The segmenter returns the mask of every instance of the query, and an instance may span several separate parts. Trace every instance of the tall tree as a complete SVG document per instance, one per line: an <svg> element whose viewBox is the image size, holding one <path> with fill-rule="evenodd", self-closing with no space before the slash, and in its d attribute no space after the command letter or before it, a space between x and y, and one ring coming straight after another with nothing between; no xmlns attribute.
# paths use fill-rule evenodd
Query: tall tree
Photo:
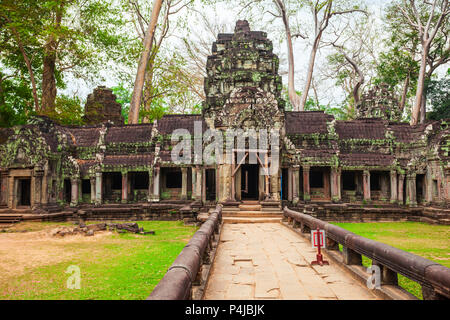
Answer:
<svg viewBox="0 0 450 320"><path fill-rule="evenodd" d="M448 61L450 45L447 40L448 34L448 17L450 10L448 0L438 0L418 2L414 0L404 0L396 4L396 7L410 27L417 31L417 36L420 41L420 67L418 77L415 99L411 114L411 125L415 125L425 120L426 106L426 97L424 97L426 90L426 80L429 79L434 70L440 65ZM445 39L444 51L442 56L432 62L430 60L430 53L435 42L436 37L440 38L437 34L442 32Z"/></svg>
<svg viewBox="0 0 450 320"><path fill-rule="evenodd" d="M135 82L133 92L130 104L130 109L128 119L128 124L135 124L139 123L139 114L144 84L147 65L150 57L153 44L154 34L156 27L159 15L164 0L154 0L154 2L150 20L147 30L145 34L143 46L144 46L138 65L137 70Z"/></svg>

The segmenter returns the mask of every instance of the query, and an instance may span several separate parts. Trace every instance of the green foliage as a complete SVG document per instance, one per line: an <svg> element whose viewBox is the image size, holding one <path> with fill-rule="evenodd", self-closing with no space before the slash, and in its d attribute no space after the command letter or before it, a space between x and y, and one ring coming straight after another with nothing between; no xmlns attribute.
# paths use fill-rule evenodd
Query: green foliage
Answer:
<svg viewBox="0 0 450 320"><path fill-rule="evenodd" d="M12 76L7 76L0 72L0 127L10 127L16 125L25 124L27 119L27 115L31 113L33 109L33 101L30 89L26 81L20 79Z"/></svg>
<svg viewBox="0 0 450 320"><path fill-rule="evenodd" d="M428 118L433 120L446 119L450 119L450 69L448 69L446 77L439 80L432 80L428 83L427 88L427 98L429 98L431 102L432 110L427 115Z"/></svg>
<svg viewBox="0 0 450 320"><path fill-rule="evenodd" d="M197 228L192 226L185 226L179 221L138 221L139 226L147 230L155 230L155 235L116 234L109 236L101 237L95 241L74 241L64 245L64 250L71 253L69 259L62 259L57 263L49 263L39 266L35 266L23 275L13 275L6 281L0 282L0 299L23 299L108 300L142 300L146 298L166 273L169 267L186 244L186 239L191 238ZM71 265L76 265L80 267L81 275L81 288L77 290L67 289L66 283L69 276L65 271ZM59 244L51 243L46 247L51 251L54 245L58 251L62 249ZM65 223L50 223L55 227ZM95 260L92 253L95 252Z"/></svg>
<svg viewBox="0 0 450 320"><path fill-rule="evenodd" d="M55 103L55 111L47 114L51 119L63 125L83 125L84 123L82 117L84 113L84 109L79 98L75 96L71 97L65 95L57 96Z"/></svg>
<svg viewBox="0 0 450 320"><path fill-rule="evenodd" d="M116 96L116 101L122 105L122 115L124 118L125 124L129 123L128 122L128 117L130 104L131 100L132 90L124 87L126 86L122 83L117 86L111 88L113 92Z"/></svg>

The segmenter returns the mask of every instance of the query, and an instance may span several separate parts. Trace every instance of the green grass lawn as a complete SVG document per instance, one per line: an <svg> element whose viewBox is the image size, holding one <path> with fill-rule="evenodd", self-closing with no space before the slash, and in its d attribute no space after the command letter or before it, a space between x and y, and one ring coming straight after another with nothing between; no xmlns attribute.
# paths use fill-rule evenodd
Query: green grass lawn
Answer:
<svg viewBox="0 0 450 320"><path fill-rule="evenodd" d="M367 238L378 241L423 257L441 264L450 268L450 226L431 225L423 223L413 222L386 222L382 223L333 223L345 229ZM422 300L421 288L419 284L399 275L399 285ZM367 267L371 265L371 260L363 256L363 265Z"/></svg>
<svg viewBox="0 0 450 320"><path fill-rule="evenodd" d="M34 268L28 268L22 275L9 278L0 282L0 299L81 299L85 300L94 299L145 299L157 284L196 230L194 226L184 226L182 222L140 221L138 225L146 230L154 230L156 235L117 234L109 235L97 240L88 242L82 241L74 241L67 243L55 241L54 246L74 253L69 260ZM68 289L66 283L69 276L65 271L71 265L79 266L81 273L81 289Z"/></svg>

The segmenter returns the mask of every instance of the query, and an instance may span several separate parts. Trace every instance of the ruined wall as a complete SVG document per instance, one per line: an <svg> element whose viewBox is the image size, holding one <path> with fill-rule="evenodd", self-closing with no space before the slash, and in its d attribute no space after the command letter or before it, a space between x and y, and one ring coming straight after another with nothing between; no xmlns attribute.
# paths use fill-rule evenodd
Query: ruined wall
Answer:
<svg viewBox="0 0 450 320"><path fill-rule="evenodd" d="M123 117L121 113L122 106L116 101L116 96L112 92L112 90L107 88L103 86L98 86L92 93L88 95L87 100L85 107L85 114L84 119L86 123L92 125L99 124L105 122L109 120L115 124L118 125L125 123Z"/></svg>

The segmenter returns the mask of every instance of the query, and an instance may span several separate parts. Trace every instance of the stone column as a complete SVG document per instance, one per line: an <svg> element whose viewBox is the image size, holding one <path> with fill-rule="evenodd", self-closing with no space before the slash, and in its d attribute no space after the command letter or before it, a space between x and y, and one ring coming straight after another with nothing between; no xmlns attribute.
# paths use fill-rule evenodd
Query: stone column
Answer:
<svg viewBox="0 0 450 320"><path fill-rule="evenodd" d="M431 203L433 200L432 190L433 186L432 177L432 171L430 166L427 166L426 177L426 187L425 185L426 191L426 201L427 203Z"/></svg>
<svg viewBox="0 0 450 320"><path fill-rule="evenodd" d="M340 168L331 168L331 173L330 178L331 182L331 198L333 202L339 202L341 199L341 172Z"/></svg>
<svg viewBox="0 0 450 320"><path fill-rule="evenodd" d="M188 180L187 173L187 169L186 167L182 167L181 169L182 175L182 182L181 199L183 200L187 200L187 189L188 185L187 184Z"/></svg>
<svg viewBox="0 0 450 320"><path fill-rule="evenodd" d="M15 180L13 176L8 176L8 207L12 209L16 208L15 207L15 196L17 189L16 191L15 184Z"/></svg>
<svg viewBox="0 0 450 320"><path fill-rule="evenodd" d="M404 199L404 191L403 193L404 185L404 181L405 175L403 174L399 174L398 177L398 193L397 191L398 203L401 205L403 205Z"/></svg>
<svg viewBox="0 0 450 320"><path fill-rule="evenodd" d="M206 169L202 169L202 176L201 193L201 198L203 203L207 202L206 201Z"/></svg>
<svg viewBox="0 0 450 320"><path fill-rule="evenodd" d="M303 166L303 186L304 200L305 202L310 201L310 166Z"/></svg>
<svg viewBox="0 0 450 320"><path fill-rule="evenodd" d="M0 172L1 185L0 196L0 205L4 205L7 206L8 200L8 176L7 172Z"/></svg>
<svg viewBox="0 0 450 320"><path fill-rule="evenodd" d="M96 192L95 189L96 191L95 183L96 185L96 180L95 175L94 177L90 177L91 194L91 204L95 204L96 198Z"/></svg>
<svg viewBox="0 0 450 320"><path fill-rule="evenodd" d="M196 172L197 170L196 185L195 189L196 191L196 200L201 200L202 196L202 169L199 167L197 167ZM234 199L234 194L233 197Z"/></svg>
<svg viewBox="0 0 450 320"><path fill-rule="evenodd" d="M96 172L96 176L95 191L96 196L95 197L95 204L98 205L102 204L102 172Z"/></svg>
<svg viewBox="0 0 450 320"><path fill-rule="evenodd" d="M299 199L299 167L298 165L294 165L293 168L293 187L292 185L293 191L293 203L296 204L298 203Z"/></svg>
<svg viewBox="0 0 450 320"><path fill-rule="evenodd" d="M398 198L397 193L397 188L398 190L397 183L397 173L395 170L391 170L390 173L390 185L391 193L390 202L393 203L397 203Z"/></svg>
<svg viewBox="0 0 450 320"><path fill-rule="evenodd" d="M71 178L71 201L70 206L74 207L78 205L78 195L79 189L78 191L79 182L78 178Z"/></svg>
<svg viewBox="0 0 450 320"><path fill-rule="evenodd" d="M416 173L410 172L409 171L406 178L407 188L407 204L412 207L413 207L417 206L416 193Z"/></svg>
<svg viewBox="0 0 450 320"><path fill-rule="evenodd" d="M160 200L160 167L156 167L154 168L153 187L153 201L157 201L156 202Z"/></svg>
<svg viewBox="0 0 450 320"><path fill-rule="evenodd" d="M191 191L192 189L192 194L191 198L192 200L196 200L197 199L196 194L196 183L197 171L196 167L192 167L192 184ZM220 167L219 170L217 171L220 171Z"/></svg>
<svg viewBox="0 0 450 320"><path fill-rule="evenodd" d="M43 206L47 205L49 196L48 185L48 167L47 164L44 168L44 171L42 179L41 194L41 202Z"/></svg>
<svg viewBox="0 0 450 320"><path fill-rule="evenodd" d="M121 202L123 203L127 203L128 199L128 172L122 172L122 189Z"/></svg>
<svg viewBox="0 0 450 320"><path fill-rule="evenodd" d="M34 204L35 206L39 206L41 205L42 191L42 182L43 172L41 171L37 171L35 172L34 187Z"/></svg>
<svg viewBox="0 0 450 320"><path fill-rule="evenodd" d="M364 199L365 201L369 201L371 200L370 179L370 171L368 170L364 170L363 173L363 187Z"/></svg>
<svg viewBox="0 0 450 320"><path fill-rule="evenodd" d="M288 201L292 201L293 199L293 171L291 167L289 167L288 170Z"/></svg>

